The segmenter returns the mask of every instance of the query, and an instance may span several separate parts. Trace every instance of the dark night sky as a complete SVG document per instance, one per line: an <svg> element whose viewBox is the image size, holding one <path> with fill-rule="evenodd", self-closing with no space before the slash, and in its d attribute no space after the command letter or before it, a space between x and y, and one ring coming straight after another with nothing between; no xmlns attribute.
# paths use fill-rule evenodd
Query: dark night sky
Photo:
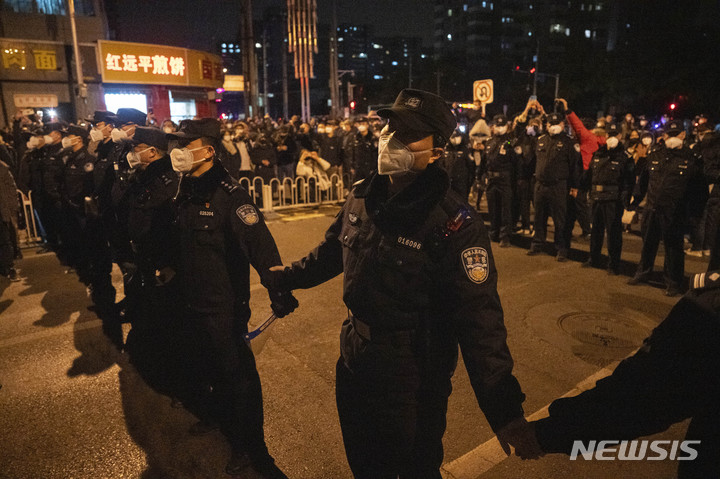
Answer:
<svg viewBox="0 0 720 479"><path fill-rule="evenodd" d="M106 0L111 11L117 11L116 23L121 40L174 45L211 51L218 41L236 39L239 27L239 2L235 0ZM433 24L433 0L338 0L338 23L373 24L376 36L406 35L422 37L426 45L430 46ZM254 16L260 17L266 8L282 8L285 2L281 0L254 0L253 5ZM331 20L331 0L318 0L318 24L329 24Z"/></svg>

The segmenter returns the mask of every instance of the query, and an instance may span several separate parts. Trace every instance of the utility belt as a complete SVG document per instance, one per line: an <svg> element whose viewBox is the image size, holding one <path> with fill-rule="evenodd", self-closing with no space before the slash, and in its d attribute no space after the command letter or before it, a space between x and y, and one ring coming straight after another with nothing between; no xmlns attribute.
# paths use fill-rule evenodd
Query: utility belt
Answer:
<svg viewBox="0 0 720 479"><path fill-rule="evenodd" d="M412 344L417 335L417 329L401 329L397 330L371 326L367 323L359 319L350 312L349 319L358 335L368 341L376 342L380 343L385 342L390 342L394 344Z"/></svg>

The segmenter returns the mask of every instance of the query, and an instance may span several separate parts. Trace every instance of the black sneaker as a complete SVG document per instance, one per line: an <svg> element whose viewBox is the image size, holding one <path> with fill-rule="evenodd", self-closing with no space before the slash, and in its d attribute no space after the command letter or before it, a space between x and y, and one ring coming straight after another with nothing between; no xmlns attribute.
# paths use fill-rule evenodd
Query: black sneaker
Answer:
<svg viewBox="0 0 720 479"><path fill-rule="evenodd" d="M646 280L644 277L635 275L637 276L635 276L629 280L627 282L628 285L638 285L638 284L646 282Z"/></svg>
<svg viewBox="0 0 720 479"><path fill-rule="evenodd" d="M526 254L529 256L533 256L538 255L542 252L538 249L532 249L528 250Z"/></svg>
<svg viewBox="0 0 720 479"><path fill-rule="evenodd" d="M14 268L10 268L8 273L7 276L9 280L13 282L17 282L20 281L20 277L19 277L17 272Z"/></svg>

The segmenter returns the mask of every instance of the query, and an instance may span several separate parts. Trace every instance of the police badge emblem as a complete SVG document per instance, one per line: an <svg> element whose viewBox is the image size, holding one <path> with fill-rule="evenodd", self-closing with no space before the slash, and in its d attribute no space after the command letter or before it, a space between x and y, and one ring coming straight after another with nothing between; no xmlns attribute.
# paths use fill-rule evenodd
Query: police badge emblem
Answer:
<svg viewBox="0 0 720 479"><path fill-rule="evenodd" d="M251 204L247 204L239 207L236 211L237 216L247 225L250 226L257 224L259 221L259 215L255 208Z"/></svg>
<svg viewBox="0 0 720 479"><path fill-rule="evenodd" d="M415 109L419 108L421 104L421 99L416 97L411 97L407 99L405 103L406 107L410 108Z"/></svg>
<svg viewBox="0 0 720 479"><path fill-rule="evenodd" d="M465 271L471 281L477 284L481 284L487 279L489 271L488 255L486 249L479 247L473 247L463 251L461 255L462 260Z"/></svg>

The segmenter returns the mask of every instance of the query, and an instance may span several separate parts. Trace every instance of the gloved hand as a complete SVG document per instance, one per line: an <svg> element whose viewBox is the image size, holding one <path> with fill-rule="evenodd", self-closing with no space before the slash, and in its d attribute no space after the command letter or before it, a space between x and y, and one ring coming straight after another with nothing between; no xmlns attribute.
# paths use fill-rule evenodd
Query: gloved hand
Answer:
<svg viewBox="0 0 720 479"><path fill-rule="evenodd" d="M281 318L293 312L297 308L299 304L297 300L290 291L272 290L268 290L268 291L271 302L271 307L273 311L278 318Z"/></svg>
<svg viewBox="0 0 720 479"><path fill-rule="evenodd" d="M269 290L278 290L282 291L291 289L286 283L286 267L281 265L271 267L263 276L262 281L263 285Z"/></svg>
<svg viewBox="0 0 720 479"><path fill-rule="evenodd" d="M497 437L503 450L508 456L511 455L511 445L515 450L515 454L523 459L537 459L545 454L537 441L534 426L526 421L524 417L519 417L506 425L497 433Z"/></svg>

